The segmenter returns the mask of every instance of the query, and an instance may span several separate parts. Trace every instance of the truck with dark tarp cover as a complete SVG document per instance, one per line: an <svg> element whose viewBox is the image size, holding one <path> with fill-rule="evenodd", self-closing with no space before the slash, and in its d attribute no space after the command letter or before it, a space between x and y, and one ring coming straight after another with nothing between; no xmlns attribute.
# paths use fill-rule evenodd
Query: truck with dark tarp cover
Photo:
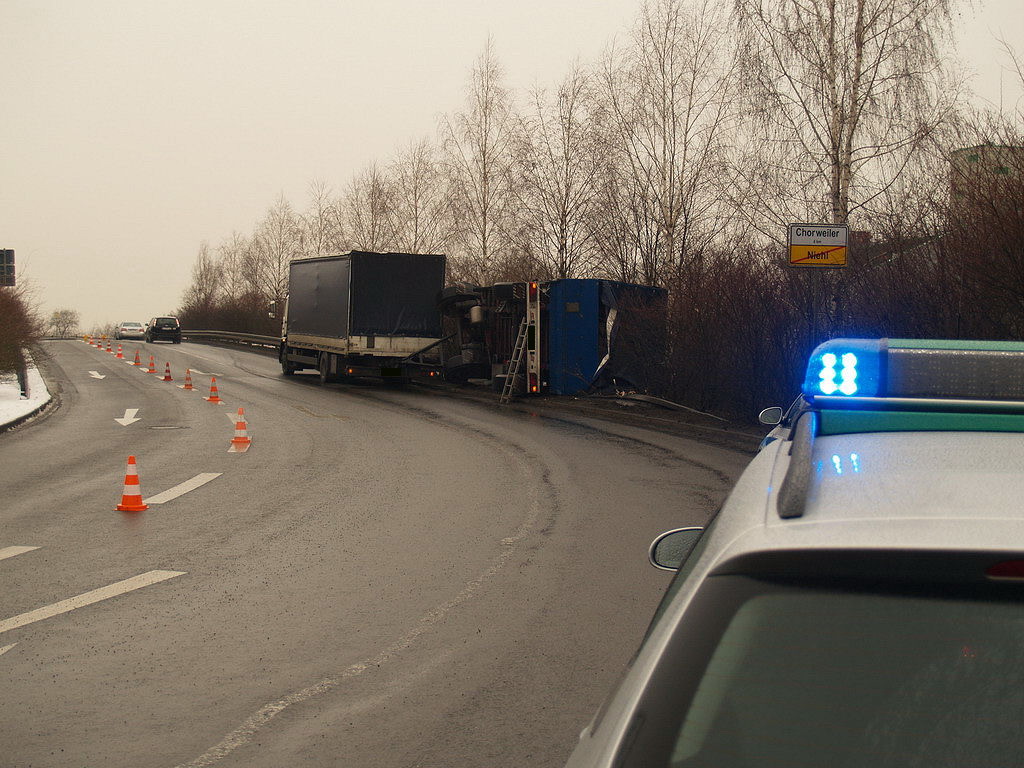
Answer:
<svg viewBox="0 0 1024 768"><path fill-rule="evenodd" d="M306 368L316 369L323 383L346 377L379 377L407 380L420 371L428 375L434 372L428 356L440 344L442 325L437 299L445 281L445 255L354 251L347 254L296 260L290 263L288 300L284 314L279 357L285 376Z"/></svg>

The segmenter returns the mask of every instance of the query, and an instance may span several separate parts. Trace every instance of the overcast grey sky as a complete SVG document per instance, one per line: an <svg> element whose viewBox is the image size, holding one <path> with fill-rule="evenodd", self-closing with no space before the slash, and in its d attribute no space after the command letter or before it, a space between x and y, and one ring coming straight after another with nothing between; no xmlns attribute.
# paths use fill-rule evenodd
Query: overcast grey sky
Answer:
<svg viewBox="0 0 1024 768"><path fill-rule="evenodd" d="M281 193L300 211L306 207L309 183L321 179L337 192L369 161L384 161L411 141L434 134L439 116L460 109L469 71L490 34L510 86L521 93L532 85L557 86L575 58L591 63L614 36L625 36L641 5L637 0L217 0L0 0L0 248L15 248L19 278L33 281L45 312L61 308L79 310L84 330L101 323L146 319L177 309L201 241L215 247L235 230L247 235ZM1024 55L1024 0L989 0L961 17L961 58L978 75L974 88L992 103L1000 100L1000 66L1007 63L994 38L1002 35ZM1022 94L1007 74L1002 103L1010 107Z"/></svg>

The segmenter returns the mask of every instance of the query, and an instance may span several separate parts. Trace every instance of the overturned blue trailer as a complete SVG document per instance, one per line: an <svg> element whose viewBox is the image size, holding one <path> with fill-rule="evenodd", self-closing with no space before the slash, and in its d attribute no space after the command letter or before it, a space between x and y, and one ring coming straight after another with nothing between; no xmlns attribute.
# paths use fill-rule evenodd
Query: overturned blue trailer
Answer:
<svg viewBox="0 0 1024 768"><path fill-rule="evenodd" d="M501 283L484 287L461 283L445 288L439 303L452 338L444 360L448 380L489 379L500 392L511 369L519 374L517 392L565 395L626 390L647 391L655 385L665 357L667 290L603 279L564 279L544 282ZM517 340L525 360L517 366Z"/></svg>

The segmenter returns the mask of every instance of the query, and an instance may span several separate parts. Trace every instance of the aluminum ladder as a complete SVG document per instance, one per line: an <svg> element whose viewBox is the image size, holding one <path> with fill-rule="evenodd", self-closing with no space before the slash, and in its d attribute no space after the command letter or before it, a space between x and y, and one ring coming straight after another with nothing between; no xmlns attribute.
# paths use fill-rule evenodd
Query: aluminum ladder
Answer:
<svg viewBox="0 0 1024 768"><path fill-rule="evenodd" d="M500 399L499 404L503 405L508 403L511 399L522 362L525 350L528 330L528 323L525 317L521 323L511 359Z"/></svg>

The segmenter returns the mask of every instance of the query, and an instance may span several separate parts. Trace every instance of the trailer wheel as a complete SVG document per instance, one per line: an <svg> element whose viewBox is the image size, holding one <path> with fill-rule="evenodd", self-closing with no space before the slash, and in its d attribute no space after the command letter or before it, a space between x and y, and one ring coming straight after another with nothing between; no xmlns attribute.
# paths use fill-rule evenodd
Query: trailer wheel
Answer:
<svg viewBox="0 0 1024 768"><path fill-rule="evenodd" d="M321 384L326 384L332 380L330 373L330 353L323 352L320 356L318 368L319 374L319 380Z"/></svg>

